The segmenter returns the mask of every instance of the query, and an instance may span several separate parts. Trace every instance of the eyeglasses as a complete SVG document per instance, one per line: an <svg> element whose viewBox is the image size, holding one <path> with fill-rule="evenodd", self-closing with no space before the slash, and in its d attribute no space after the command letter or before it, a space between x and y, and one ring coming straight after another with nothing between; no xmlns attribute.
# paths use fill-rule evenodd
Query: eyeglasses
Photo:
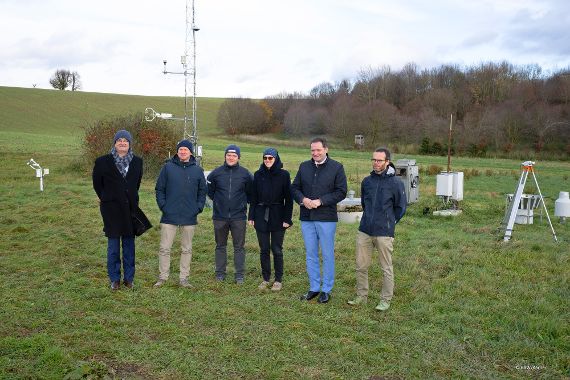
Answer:
<svg viewBox="0 0 570 380"><path fill-rule="evenodd" d="M272 156L265 156L264 155L263 160L272 161L274 160L274 157Z"/></svg>
<svg viewBox="0 0 570 380"><path fill-rule="evenodd" d="M371 162L376 163L382 163L386 161L388 160L384 160L380 159L381 160L375 159L371 159Z"/></svg>

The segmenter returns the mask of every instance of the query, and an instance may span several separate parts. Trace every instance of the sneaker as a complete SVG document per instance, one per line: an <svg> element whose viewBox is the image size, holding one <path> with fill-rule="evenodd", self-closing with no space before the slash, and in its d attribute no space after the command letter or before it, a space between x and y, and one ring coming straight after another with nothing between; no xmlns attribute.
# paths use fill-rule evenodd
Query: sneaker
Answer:
<svg viewBox="0 0 570 380"><path fill-rule="evenodd" d="M153 287L158 288L162 286L163 286L166 281L167 280L159 279L154 285Z"/></svg>
<svg viewBox="0 0 570 380"><path fill-rule="evenodd" d="M282 283L277 281L275 281L272 286L271 289L273 291L280 291L282 288Z"/></svg>
<svg viewBox="0 0 570 380"><path fill-rule="evenodd" d="M262 281L260 285L257 287L261 290L266 290L269 286L269 282L267 281Z"/></svg>
<svg viewBox="0 0 570 380"><path fill-rule="evenodd" d="M381 311L385 311L389 309L390 305L389 301L381 300L379 304L375 307L376 310Z"/></svg>
<svg viewBox="0 0 570 380"><path fill-rule="evenodd" d="M236 284L239 285L243 285L244 283L244 279L242 278L236 278L235 281Z"/></svg>
<svg viewBox="0 0 570 380"><path fill-rule="evenodd" d="M188 279L181 279L179 283L179 286L185 288L193 288L193 286L189 283Z"/></svg>
<svg viewBox="0 0 570 380"><path fill-rule="evenodd" d="M367 297L361 296L357 296L355 299L347 301L347 304L354 306L365 304L367 303Z"/></svg>
<svg viewBox="0 0 570 380"><path fill-rule="evenodd" d="M225 281L225 277L221 275L216 275L216 280L217 282L221 282Z"/></svg>

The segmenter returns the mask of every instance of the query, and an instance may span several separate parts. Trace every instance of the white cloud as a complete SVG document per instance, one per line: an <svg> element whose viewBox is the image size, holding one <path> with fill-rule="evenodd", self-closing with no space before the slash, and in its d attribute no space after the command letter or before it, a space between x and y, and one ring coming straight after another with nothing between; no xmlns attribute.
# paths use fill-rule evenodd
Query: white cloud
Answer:
<svg viewBox="0 0 570 380"><path fill-rule="evenodd" d="M209 1L196 0L197 45L197 91L199 96L242 96L261 97L281 92L308 91L319 82L354 78L361 67L389 65L395 70L412 61L422 68L448 63L469 65L488 60L506 60L515 64L538 63L545 69L567 67L570 63L568 21L570 7L564 0L535 1L531 0L473 1L434 0L429 2L414 0L394 3L382 0L288 0ZM31 87L34 82L47 89L49 78L57 68L68 68L81 74L85 91L128 93L146 95L183 95L183 76L162 75L162 59L168 59L168 70L181 70L179 59L184 53L185 25L185 0L164 2L139 0L83 2L79 7L75 1L63 0L28 1L4 0L0 33L0 46L4 58L0 63L0 85Z"/></svg>

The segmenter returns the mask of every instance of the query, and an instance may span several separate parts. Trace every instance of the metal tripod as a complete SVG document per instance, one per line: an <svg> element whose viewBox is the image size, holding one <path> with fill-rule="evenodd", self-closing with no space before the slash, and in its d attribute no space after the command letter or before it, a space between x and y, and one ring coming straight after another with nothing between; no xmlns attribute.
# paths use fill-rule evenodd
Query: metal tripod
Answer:
<svg viewBox="0 0 570 380"><path fill-rule="evenodd" d="M506 213L502 224L505 228L504 241L509 241L512 235L517 212L519 206L526 181L529 173L532 173L533 178L540 197L540 202L543 206L555 241L558 242L555 231L554 230L539 186L533 168L535 162L529 161L521 163L522 171L515 193Z"/></svg>

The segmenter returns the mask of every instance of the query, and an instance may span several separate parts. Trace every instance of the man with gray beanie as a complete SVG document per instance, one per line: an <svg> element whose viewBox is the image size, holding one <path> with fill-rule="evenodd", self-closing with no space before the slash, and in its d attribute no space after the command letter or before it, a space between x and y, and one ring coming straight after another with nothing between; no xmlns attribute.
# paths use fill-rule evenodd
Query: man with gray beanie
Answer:
<svg viewBox="0 0 570 380"><path fill-rule="evenodd" d="M192 254L192 242L197 222L197 215L203 211L207 191L203 169L197 165L193 152L193 144L187 140L182 140L177 145L177 154L164 165L160 173L155 187L157 204L162 212L161 222L161 238L159 252L159 278L154 287L160 287L169 279L170 265L170 254L177 228L181 233L181 251L179 281L181 287L190 288L189 277Z"/></svg>
<svg viewBox="0 0 570 380"><path fill-rule="evenodd" d="M231 144L225 150L225 163L213 170L207 177L208 195L213 200L213 220L216 244L215 255L215 273L217 281L224 281L226 276L227 256L227 242L229 231L232 236L234 251L235 282L240 285L244 283L245 261L245 252L246 218L247 204L250 199L253 179L251 173L245 168L238 165L241 154L239 146Z"/></svg>

